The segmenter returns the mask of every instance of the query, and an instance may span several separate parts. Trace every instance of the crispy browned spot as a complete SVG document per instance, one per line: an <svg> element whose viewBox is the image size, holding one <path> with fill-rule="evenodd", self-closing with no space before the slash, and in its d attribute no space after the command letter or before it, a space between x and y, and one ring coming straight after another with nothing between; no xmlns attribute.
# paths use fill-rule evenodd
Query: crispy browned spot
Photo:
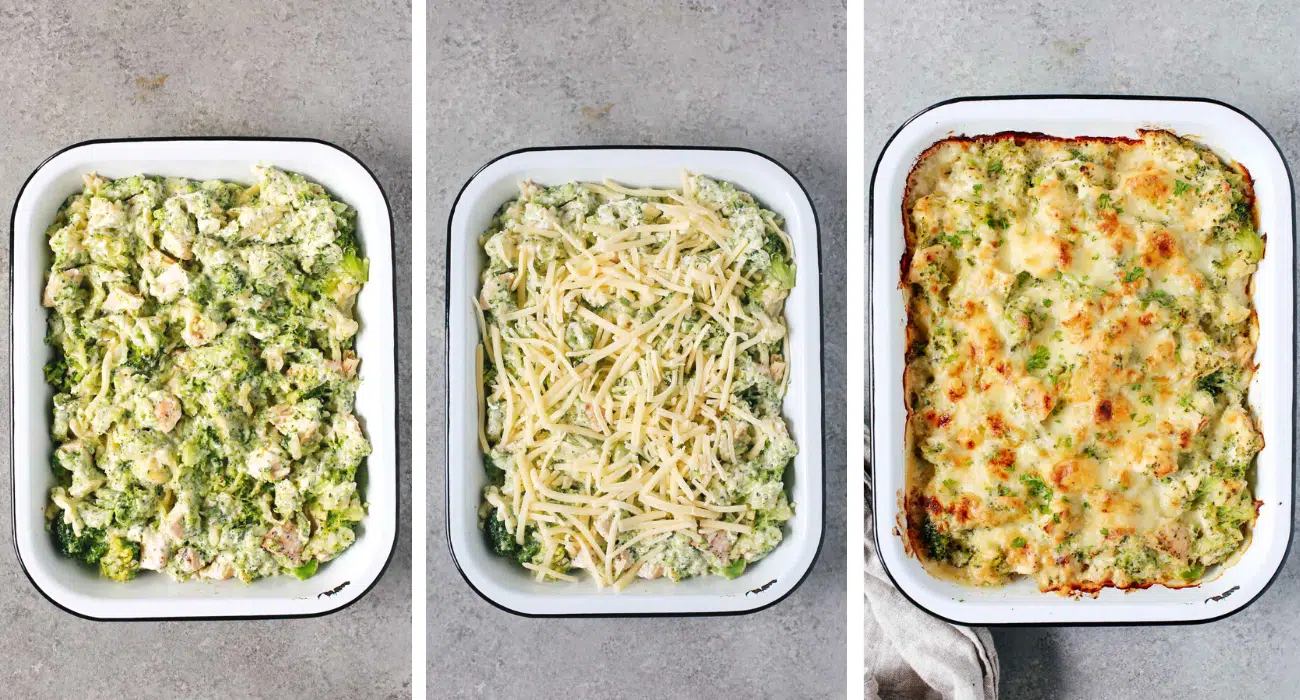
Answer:
<svg viewBox="0 0 1300 700"><path fill-rule="evenodd" d="M1091 332L1093 322L1092 315L1088 311L1083 311L1062 322L1062 325L1071 331L1085 336Z"/></svg>
<svg viewBox="0 0 1300 700"><path fill-rule="evenodd" d="M1171 453L1167 451L1162 451L1156 456L1151 469L1152 473L1158 478L1163 478L1177 471L1177 466L1176 461Z"/></svg>
<svg viewBox="0 0 1300 700"><path fill-rule="evenodd" d="M1165 261L1173 257L1176 250L1176 242L1171 233L1162 229L1151 237L1146 246L1146 250L1143 255L1143 262L1149 267L1158 267Z"/></svg>
<svg viewBox="0 0 1300 700"><path fill-rule="evenodd" d="M1119 226L1118 216L1114 211L1108 210L1102 210L1099 215L1098 230L1109 238L1115 234Z"/></svg>
<svg viewBox="0 0 1300 700"><path fill-rule="evenodd" d="M1007 429L1003 417L998 413L993 413L986 417L986 423L993 434L998 437L1004 437Z"/></svg>
<svg viewBox="0 0 1300 700"><path fill-rule="evenodd" d="M1004 448L998 451L989 461L989 465L995 475L1004 480L1009 479L1009 470L1015 465L1015 455L1013 451Z"/></svg>
<svg viewBox="0 0 1300 700"><path fill-rule="evenodd" d="M1094 414L1097 424L1103 424L1109 423L1113 417L1113 405L1111 399L1102 399L1097 404Z"/></svg>
<svg viewBox="0 0 1300 700"><path fill-rule="evenodd" d="M1092 485L1092 475L1090 467L1083 460L1075 459L1067 459L1053 465L1050 475L1050 480L1060 489L1064 491L1083 491Z"/></svg>
<svg viewBox="0 0 1300 700"><path fill-rule="evenodd" d="M1168 184L1165 180L1164 171L1157 169L1149 163L1144 172L1130 180L1129 185L1134 194L1147 200L1153 202L1159 201L1169 195L1170 189Z"/></svg>
<svg viewBox="0 0 1300 700"><path fill-rule="evenodd" d="M973 512L978 505L969 495L963 495L945 509L952 514L959 523L965 523L970 521Z"/></svg>

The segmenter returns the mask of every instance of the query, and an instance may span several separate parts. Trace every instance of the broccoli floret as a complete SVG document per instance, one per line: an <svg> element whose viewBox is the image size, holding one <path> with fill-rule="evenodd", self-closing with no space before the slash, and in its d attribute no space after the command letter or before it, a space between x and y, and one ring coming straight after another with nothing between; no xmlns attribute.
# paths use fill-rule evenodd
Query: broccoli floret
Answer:
<svg viewBox="0 0 1300 700"><path fill-rule="evenodd" d="M218 296L226 300L236 296L244 289L245 281L238 269L231 265L225 265L216 268L211 274L211 285Z"/></svg>
<svg viewBox="0 0 1300 700"><path fill-rule="evenodd" d="M128 348L126 363L128 366L142 373L149 373L156 367L160 354L159 350L147 348L143 348L132 343Z"/></svg>
<svg viewBox="0 0 1300 700"><path fill-rule="evenodd" d="M1137 581L1143 581L1149 579L1159 565L1159 560L1153 551L1145 546L1134 545L1123 548L1119 551L1115 560L1116 565L1123 570L1132 578Z"/></svg>
<svg viewBox="0 0 1300 700"><path fill-rule="evenodd" d="M795 286L796 270L796 266L792 263L787 263L783 255L777 254L772 256L769 272L772 276L779 284L782 289L791 289Z"/></svg>
<svg viewBox="0 0 1300 700"><path fill-rule="evenodd" d="M578 190L575 184L571 182L556 186L543 188L533 196L532 201L545 207L561 207L579 196Z"/></svg>
<svg viewBox="0 0 1300 700"><path fill-rule="evenodd" d="M503 520L492 514L487 519L485 528L492 551L501 556L513 557L517 554L519 547L515 540L515 533L509 530Z"/></svg>
<svg viewBox="0 0 1300 700"><path fill-rule="evenodd" d="M113 507L114 519L119 525L128 526L139 521L147 520L151 513L157 507L157 495L155 489L135 484L131 484L115 496Z"/></svg>
<svg viewBox="0 0 1300 700"><path fill-rule="evenodd" d="M327 396L331 388L328 381L322 383L307 391L300 394L300 401L305 401L313 399L322 399Z"/></svg>
<svg viewBox="0 0 1300 700"><path fill-rule="evenodd" d="M368 277L369 263L368 259L360 257L353 251L346 251L341 264L343 271L351 277L358 284L364 283L368 281Z"/></svg>
<svg viewBox="0 0 1300 700"><path fill-rule="evenodd" d="M65 359L61 357L44 365L44 376L46 383L62 391L66 391L66 383L68 376L68 370Z"/></svg>
<svg viewBox="0 0 1300 700"><path fill-rule="evenodd" d="M1238 500L1238 502L1217 507L1215 512L1218 520L1217 527L1230 531L1240 532L1242 526L1250 522L1254 514L1252 508L1248 503Z"/></svg>
<svg viewBox="0 0 1300 700"><path fill-rule="evenodd" d="M488 517L485 527L491 548L498 555L512 558L521 563L534 562L541 551L541 544L536 536L535 529L531 527L526 527L524 544L520 545L516 542L515 533L506 527L506 523L498 518L493 514Z"/></svg>
<svg viewBox="0 0 1300 700"><path fill-rule="evenodd" d="M533 528L529 528L526 532L524 545L520 549L516 558L520 563L529 562L536 562L537 558L541 554L542 546Z"/></svg>
<svg viewBox="0 0 1300 700"><path fill-rule="evenodd" d="M235 205L241 192L245 189L242 185L218 180L200 182L199 188L207 193L221 209L228 209Z"/></svg>
<svg viewBox="0 0 1300 700"><path fill-rule="evenodd" d="M80 535L76 534L73 526L61 516L56 519L52 531L58 550L66 556L90 564L97 563L104 555L108 548L103 530L83 527Z"/></svg>
<svg viewBox="0 0 1300 700"><path fill-rule="evenodd" d="M1247 261L1252 263L1260 261L1264 254L1264 242L1261 236L1251 228L1247 228L1242 229L1238 235L1235 242L1244 255Z"/></svg>
<svg viewBox="0 0 1300 700"><path fill-rule="evenodd" d="M359 246L354 231L349 228L345 229L341 226L339 234L335 239L335 243L341 248L345 255L350 254L357 256L361 255L360 254Z"/></svg>
<svg viewBox="0 0 1300 700"><path fill-rule="evenodd" d="M137 175L125 178L120 178L112 180L100 190L100 194L106 198L118 200L122 200L127 199L143 191L145 181L143 177Z"/></svg>
<svg viewBox="0 0 1300 700"><path fill-rule="evenodd" d="M212 301L215 289L213 282L208 277L200 276L189 287L186 296L196 304L202 307L209 305Z"/></svg>
<svg viewBox="0 0 1300 700"><path fill-rule="evenodd" d="M1199 378L1196 383L1197 389L1206 392L1215 397L1222 395L1227 379L1221 370L1217 370L1207 375Z"/></svg>
<svg viewBox="0 0 1300 700"><path fill-rule="evenodd" d="M927 519L924 524L922 530L923 541L929 555L933 560L946 560L953 549L953 541L951 535L939 531L932 520Z"/></svg>
<svg viewBox="0 0 1300 700"><path fill-rule="evenodd" d="M139 568L140 545L124 539L116 535L111 535L107 540L106 551L99 560L101 575L116 581L126 581L136 578Z"/></svg>
<svg viewBox="0 0 1300 700"><path fill-rule="evenodd" d="M305 580L315 575L319 565L319 560L315 559L311 560L293 569L292 572L295 577L301 580Z"/></svg>

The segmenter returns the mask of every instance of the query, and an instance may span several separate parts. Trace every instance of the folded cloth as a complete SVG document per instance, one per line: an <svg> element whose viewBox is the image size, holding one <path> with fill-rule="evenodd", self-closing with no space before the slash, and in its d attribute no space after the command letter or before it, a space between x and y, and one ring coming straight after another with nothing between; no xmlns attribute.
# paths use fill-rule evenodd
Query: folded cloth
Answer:
<svg viewBox="0 0 1300 700"><path fill-rule="evenodd" d="M871 493L869 477L867 483L865 599L866 603L865 638L865 698L880 700L997 700L1000 669L994 643L987 629L952 625L930 615L912 604L892 584L881 565L871 533Z"/></svg>

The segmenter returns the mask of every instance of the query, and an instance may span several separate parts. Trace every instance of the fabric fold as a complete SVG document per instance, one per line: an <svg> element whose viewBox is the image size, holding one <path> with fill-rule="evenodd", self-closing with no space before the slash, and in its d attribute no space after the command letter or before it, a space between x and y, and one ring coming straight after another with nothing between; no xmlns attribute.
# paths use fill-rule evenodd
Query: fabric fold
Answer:
<svg viewBox="0 0 1300 700"><path fill-rule="evenodd" d="M966 627L947 623L916 607L893 585L881 565L872 535L870 469L868 464L866 490L866 547L865 586L866 610L864 646L866 698L883 700L997 700L1000 669L994 642L987 629Z"/></svg>

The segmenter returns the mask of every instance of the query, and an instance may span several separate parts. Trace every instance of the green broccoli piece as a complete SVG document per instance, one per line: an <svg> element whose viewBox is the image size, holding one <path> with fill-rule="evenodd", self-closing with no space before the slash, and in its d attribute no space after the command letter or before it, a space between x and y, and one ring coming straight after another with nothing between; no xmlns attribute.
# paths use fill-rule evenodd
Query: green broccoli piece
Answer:
<svg viewBox="0 0 1300 700"><path fill-rule="evenodd" d="M208 193L218 207L229 210L236 203L241 192L245 189L242 185L218 180L210 180L199 183L199 188Z"/></svg>
<svg viewBox="0 0 1300 700"><path fill-rule="evenodd" d="M355 233L350 227L343 227L340 221L340 231L338 236L336 237L335 242L344 252L345 256L350 253L355 256L359 256L360 252L359 245L356 238Z"/></svg>
<svg viewBox="0 0 1300 700"><path fill-rule="evenodd" d="M144 348L131 343L128 347L127 359L125 364L141 373L148 373L153 371L156 367L161 353L157 349Z"/></svg>
<svg viewBox="0 0 1300 700"><path fill-rule="evenodd" d="M44 377L47 384L61 391L68 391L68 369L65 358L61 357L44 365Z"/></svg>
<svg viewBox="0 0 1300 700"><path fill-rule="evenodd" d="M1237 246L1245 256L1247 261L1252 263L1260 261L1264 254L1264 242L1261 236L1251 228L1247 227L1240 231L1235 241Z"/></svg>
<svg viewBox="0 0 1300 700"><path fill-rule="evenodd" d="M344 272L359 284L364 283L368 281L369 262L368 259L360 257L353 251L348 250L344 255L341 265Z"/></svg>
<svg viewBox="0 0 1300 700"><path fill-rule="evenodd" d="M1144 310L1150 303L1156 303L1168 309L1175 309L1178 305L1176 299L1167 292L1160 290L1154 290L1147 292L1143 292L1140 296Z"/></svg>
<svg viewBox="0 0 1300 700"><path fill-rule="evenodd" d="M520 548L515 539L515 533L509 530L503 520L492 514L486 519L485 528L489 542L493 552L501 556L510 557L516 556Z"/></svg>
<svg viewBox="0 0 1300 700"><path fill-rule="evenodd" d="M1217 370L1207 375L1199 378L1196 383L1197 390L1205 391L1215 397L1217 397L1222 394L1227 380L1221 370Z"/></svg>
<svg viewBox="0 0 1300 700"><path fill-rule="evenodd" d="M320 562L316 559L312 559L307 562L293 569L292 572L294 576L301 580L305 580L315 575Z"/></svg>
<svg viewBox="0 0 1300 700"><path fill-rule="evenodd" d="M955 549L953 539L950 534L939 531L932 520L927 519L922 528L922 539L928 553L932 559L943 561L948 559Z"/></svg>
<svg viewBox="0 0 1300 700"><path fill-rule="evenodd" d="M238 270L232 265L225 265L216 268L211 274L211 285L216 294L222 299L229 299L238 295L245 288L245 280Z"/></svg>
<svg viewBox="0 0 1300 700"><path fill-rule="evenodd" d="M746 561L742 558L729 564L721 570L722 575L729 579L734 579L742 574L746 567Z"/></svg>
<svg viewBox="0 0 1300 700"><path fill-rule="evenodd" d="M1250 521L1254 515L1252 506L1238 498L1238 502L1222 506L1218 506L1215 511L1217 519L1217 527L1226 531L1240 532L1242 527Z"/></svg>
<svg viewBox="0 0 1300 700"><path fill-rule="evenodd" d="M101 575L116 581L128 581L135 578L139 569L140 545L122 538L116 535L111 535L107 540L106 551L99 560Z"/></svg>
<svg viewBox="0 0 1300 700"><path fill-rule="evenodd" d="M330 392L330 386L328 382L322 382L322 383L307 391L302 393L299 400L304 401L324 398Z"/></svg>
<svg viewBox="0 0 1300 700"><path fill-rule="evenodd" d="M147 520L157 505L157 493L153 488L135 484L129 484L123 491L119 492L113 500L113 507L114 519L119 525L128 526L140 521Z"/></svg>
<svg viewBox="0 0 1300 700"><path fill-rule="evenodd" d="M494 515L489 515L485 527L491 548L497 555L512 558L521 563L534 562L541 551L541 544L536 536L535 529L531 527L526 527L524 544L520 545L516 542L515 533L507 528L505 523Z"/></svg>
<svg viewBox="0 0 1300 700"><path fill-rule="evenodd" d="M58 550L66 556L90 564L98 563L105 554L108 548L103 530L83 527L81 535L76 534L73 525L60 516L56 520L53 526L52 531Z"/></svg>
<svg viewBox="0 0 1300 700"><path fill-rule="evenodd" d="M145 181L143 177L137 175L125 178L121 178L115 179L109 182L100 190L100 194L104 197L109 199L122 200L127 199L143 191Z"/></svg>
<svg viewBox="0 0 1300 700"><path fill-rule="evenodd" d="M1116 565L1123 570L1132 578L1137 581L1144 581L1151 578L1160 561L1153 551L1143 545L1132 545L1119 550L1115 560Z"/></svg>
<svg viewBox="0 0 1300 700"><path fill-rule="evenodd" d="M783 255L772 255L769 272L772 276L779 284L782 289L791 289L795 286L796 269L796 265L792 263L787 263Z"/></svg>
<svg viewBox="0 0 1300 700"><path fill-rule="evenodd" d="M200 306L206 306L211 303L215 290L215 285L210 279L204 276L199 276L192 285L190 284L186 296L196 304Z"/></svg>

